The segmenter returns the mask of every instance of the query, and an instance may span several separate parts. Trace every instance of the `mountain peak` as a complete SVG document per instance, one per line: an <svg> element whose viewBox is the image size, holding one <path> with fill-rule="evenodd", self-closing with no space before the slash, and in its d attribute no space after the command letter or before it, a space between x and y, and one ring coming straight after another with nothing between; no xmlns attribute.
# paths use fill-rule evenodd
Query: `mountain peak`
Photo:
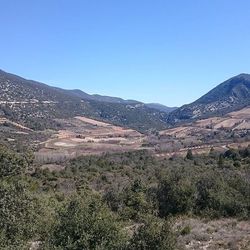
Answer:
<svg viewBox="0 0 250 250"><path fill-rule="evenodd" d="M233 79L234 78L238 78L243 79L249 81L250 81L250 74L244 73L242 73L232 78Z"/></svg>
<svg viewBox="0 0 250 250"><path fill-rule="evenodd" d="M212 115L220 115L228 113L232 111L237 110L246 106L250 105L250 74L242 73L227 80L220 84L216 87L207 93L191 104L185 105L175 111L172 112L168 118L169 123L175 123L182 122L194 119L199 119L208 117Z"/></svg>

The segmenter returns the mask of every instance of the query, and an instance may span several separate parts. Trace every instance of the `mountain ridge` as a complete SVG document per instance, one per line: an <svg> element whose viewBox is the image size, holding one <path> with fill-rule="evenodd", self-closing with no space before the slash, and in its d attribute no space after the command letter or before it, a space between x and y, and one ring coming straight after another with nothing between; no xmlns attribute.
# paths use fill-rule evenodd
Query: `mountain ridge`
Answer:
<svg viewBox="0 0 250 250"><path fill-rule="evenodd" d="M177 108L175 107L169 107L165 105L156 103L145 103L140 101L128 99L123 99L119 97L108 96L104 95L96 94L89 94L79 89L64 89L59 87L55 87L41 82L28 79L22 77L11 73L9 73L0 69L0 77L4 75L8 75L17 80L25 83L28 84L32 83L37 86L40 87L42 86L48 88L52 88L60 92L66 94L69 98L69 96L74 97L85 100L90 100L102 102L113 103L134 104L143 104L150 108L156 109L156 110L168 113Z"/></svg>
<svg viewBox="0 0 250 250"><path fill-rule="evenodd" d="M129 127L143 131L153 128L158 128L158 129L166 127L165 120L166 113L159 111L155 109L149 108L142 103L127 103L126 101L119 103L106 102L89 99L82 96L84 92L80 91L81 97L74 92L55 87L42 83L31 80L27 80L21 77L0 70L0 114L14 121L19 122L29 127L41 129L48 128L55 128L56 126L55 118L65 118L75 116L85 116L110 122L115 124Z"/></svg>
<svg viewBox="0 0 250 250"><path fill-rule="evenodd" d="M27 80L19 76L0 70L0 114L15 121L20 121L25 125L35 124L46 128L47 125L41 126L46 120L48 124L53 124L55 118L65 118L75 116L86 116L91 118L103 120L115 124L130 127L142 131L153 129L162 129L194 120L201 119L213 116L222 116L228 113L245 107L250 105L250 75L245 73L240 74L223 82L195 101L189 104L184 105L180 108L170 107L155 103L145 103L133 100L125 100L118 97L104 96L96 94L91 95L79 89L67 90L31 80Z"/></svg>
<svg viewBox="0 0 250 250"><path fill-rule="evenodd" d="M210 116L217 115L222 115L230 112L244 107L250 105L250 74L243 73L229 79L218 85L207 93L195 101L189 104L184 105L176 110L170 113L167 120L171 124L175 124L185 122L196 119L206 118Z"/></svg>

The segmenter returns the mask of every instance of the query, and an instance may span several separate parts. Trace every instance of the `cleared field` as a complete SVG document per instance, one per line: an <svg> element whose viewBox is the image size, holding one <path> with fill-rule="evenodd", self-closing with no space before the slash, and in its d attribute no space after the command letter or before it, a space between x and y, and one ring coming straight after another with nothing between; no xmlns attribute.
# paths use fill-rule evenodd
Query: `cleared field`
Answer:
<svg viewBox="0 0 250 250"><path fill-rule="evenodd" d="M248 107L249 108L245 108L235 112L232 112L228 115L234 118L243 119L250 119L250 108Z"/></svg>
<svg viewBox="0 0 250 250"><path fill-rule="evenodd" d="M244 108L244 109L234 112L232 112L228 114L224 117L214 117L206 119L199 120L193 123L187 124L187 125L174 128L161 131L159 135L165 135L174 136L177 138L182 138L188 136L192 134L203 133L220 129L227 128L225 129L239 130L250 129L250 108Z"/></svg>
<svg viewBox="0 0 250 250"><path fill-rule="evenodd" d="M211 118L200 120L196 122L195 121L196 126L206 128L206 127L210 127L212 125L217 124L225 120L225 118L219 117L215 117Z"/></svg>
<svg viewBox="0 0 250 250"><path fill-rule="evenodd" d="M99 154L110 152L121 152L133 150L138 150L142 148L142 143L144 135L134 130L125 128L83 117L74 117L76 118L64 120L60 119L56 121L65 129L59 131L51 138L42 144L42 148L36 154L36 159L43 162L55 162L58 160L62 160L66 158L72 158L80 155Z"/></svg>
<svg viewBox="0 0 250 250"><path fill-rule="evenodd" d="M87 123L93 125L104 127L113 126L110 124L106 123L92 119L84 117L80 117L79 116L75 117L75 118L80 120L85 123Z"/></svg>
<svg viewBox="0 0 250 250"><path fill-rule="evenodd" d="M196 153L208 153L211 147L215 147L219 150L226 150L228 145L236 142L238 146L245 142L249 142L248 131L250 128L250 107L239 111L230 113L223 117L214 117L207 119L197 121L177 127L161 131L156 135L150 134L144 135L134 130L117 126L107 123L84 117L77 117L69 119L57 119L56 121L62 128L48 140L41 144L41 148L36 154L36 159L44 163L52 163L81 155L86 155L108 153L131 151L143 149L150 149L150 151L161 157L169 157L175 154L184 155L189 147Z"/></svg>
<svg viewBox="0 0 250 250"><path fill-rule="evenodd" d="M232 118L228 118L230 119L225 119L225 120L218 123L214 125L214 129L227 128L232 128L238 124L242 122L242 120L240 119Z"/></svg>
<svg viewBox="0 0 250 250"><path fill-rule="evenodd" d="M184 138L189 136L196 135L201 133L205 133L209 130L201 127L198 127L190 125L189 126L183 127L179 127L167 130L162 131L161 130L160 135L165 135L174 136L176 138Z"/></svg>
<svg viewBox="0 0 250 250"><path fill-rule="evenodd" d="M197 154L208 153L211 147L215 148L220 151L224 151L231 147L237 148L245 144L249 145L250 139L250 108L243 108L245 109L230 113L222 117L213 117L206 119L196 121L166 130L160 131L159 138L155 138L151 141L155 144L156 154L159 157L170 157L174 155L180 155L184 156L186 153L188 148Z"/></svg>
<svg viewBox="0 0 250 250"><path fill-rule="evenodd" d="M246 130L250 129L250 122L249 121L245 121L244 119L244 121L234 128L235 129L239 130L246 129Z"/></svg>

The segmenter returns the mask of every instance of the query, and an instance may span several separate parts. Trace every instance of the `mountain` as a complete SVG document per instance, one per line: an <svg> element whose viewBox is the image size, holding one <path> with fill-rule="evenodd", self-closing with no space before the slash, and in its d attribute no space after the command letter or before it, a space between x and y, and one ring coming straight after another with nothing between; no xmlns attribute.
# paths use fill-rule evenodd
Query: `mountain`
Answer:
<svg viewBox="0 0 250 250"><path fill-rule="evenodd" d="M91 95L84 92L78 89L74 89L76 90L67 90L70 92L74 95L81 98L81 99L88 100L92 100L102 102L115 103L132 104L141 104L143 103L138 101L132 100L125 100L121 98L117 97L106 96L95 94Z"/></svg>
<svg viewBox="0 0 250 250"><path fill-rule="evenodd" d="M64 91L58 88L52 87L43 83L25 79L16 75L4 72L5 71L0 70L0 97L1 102L28 102L37 101L41 102L46 101L53 102L58 101L56 102L63 101L79 101L82 99L71 96Z"/></svg>
<svg viewBox="0 0 250 250"><path fill-rule="evenodd" d="M117 97L106 96L95 94L91 95L78 89L74 89L76 90L69 90L72 94L83 99L88 100L92 100L102 102L114 103L129 104L143 104L147 107L150 108L155 109L162 112L169 113L178 108L176 107L168 107L164 105L156 103L145 103L134 100L125 100L121 98Z"/></svg>
<svg viewBox="0 0 250 250"><path fill-rule="evenodd" d="M85 116L110 122L119 125L130 127L142 131L152 128L156 128L160 129L166 127L166 113L148 107L142 103L134 101L125 100L117 98L94 95L90 95L80 90L67 90L50 86L43 83L25 79L21 77L0 70L0 115L5 117L13 121L18 122L30 128L40 130L47 128L57 128L56 118L67 118L77 116Z"/></svg>
<svg viewBox="0 0 250 250"><path fill-rule="evenodd" d="M147 107L156 109L157 110L167 113L169 113L177 109L177 107L169 107L161 104L155 103L149 103L145 104Z"/></svg>
<svg viewBox="0 0 250 250"><path fill-rule="evenodd" d="M174 124L189 121L195 119L206 118L212 116L223 115L235 110L238 110L246 106L250 105L250 74L240 74L222 83L194 102L190 104L181 107L170 113L167 119L167 123Z"/></svg>

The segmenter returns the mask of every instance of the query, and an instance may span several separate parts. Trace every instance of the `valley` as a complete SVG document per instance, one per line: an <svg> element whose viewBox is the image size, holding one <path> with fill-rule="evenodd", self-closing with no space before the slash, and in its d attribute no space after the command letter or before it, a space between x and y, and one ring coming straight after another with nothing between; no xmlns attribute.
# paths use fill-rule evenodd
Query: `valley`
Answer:
<svg viewBox="0 0 250 250"><path fill-rule="evenodd" d="M216 89L211 93L193 104L177 108L170 108L157 104L145 104L140 102L112 97L88 94L78 90L63 90L0 72L0 167L0 183L4 198L5 218L10 214L16 218L33 219L22 224L32 236L25 238L22 234L22 230L11 219L7 219L9 227L16 229L14 236L3 236L3 246L14 244L4 241L9 237L16 245L24 244L24 249L41 250L53 249L61 244L63 249L71 244L63 241L66 235L76 234L75 238L83 234L70 228L85 227L86 222L85 217L90 218L91 223L81 230L94 237L101 235L99 240L107 239L107 249L141 249L141 244L153 244L142 249L179 249L183 250L246 249L250 245L249 230L250 199L249 195L250 123L250 107L247 94L242 94L242 84L247 87L246 76L238 76L218 86L221 92L228 83L226 99L217 98ZM114 240L107 232L107 228L117 235ZM28 213L20 215L19 208ZM16 206L9 206L9 200ZM84 244L92 240L83 240ZM96 249L91 246L85 249ZM106 224L103 230L103 220ZM93 244L99 244L96 239Z"/></svg>
<svg viewBox="0 0 250 250"><path fill-rule="evenodd" d="M177 153L185 152L185 148L190 148L197 153L205 153L213 147L221 151L232 147L237 148L250 142L250 136L249 132L250 122L250 108L245 108L238 111L232 112L220 117L213 117L196 121L191 123L183 124L179 126L165 130L159 132L159 140L156 148L160 155L164 156L164 152L168 155L173 155Z"/></svg>
<svg viewBox="0 0 250 250"><path fill-rule="evenodd" d="M211 148L222 152L230 148L236 148L250 144L250 135L249 131L250 125L250 108L245 108L238 111L232 112L224 116L207 118L160 131L150 131L146 133L142 133L132 129L119 126L109 123L81 116L64 119L54 119L53 122L57 124L58 130L48 130L37 132L18 123L9 120L1 117L0 126L5 133L1 139L13 144L18 136L23 136L23 144L27 139L27 144L32 145L36 151L35 155L37 162L49 164L67 159L71 159L81 155L98 155L106 153L114 153L141 150L145 149L159 157L171 157L175 155L185 155L188 149L192 149L196 153L208 153ZM35 138L37 134L37 140L29 141L28 138Z"/></svg>
<svg viewBox="0 0 250 250"><path fill-rule="evenodd" d="M250 250L250 31L250 1L142 1L93 0L59 1L15 1L1 1L0 80L0 250Z"/></svg>
<svg viewBox="0 0 250 250"><path fill-rule="evenodd" d="M73 158L82 155L91 155L109 153L125 152L143 149L142 143L144 135L132 129L125 128L118 126L84 117L76 117L71 119L57 119L56 122L65 129L57 131L49 140L41 143L39 151L35 153L36 161L45 163L49 161L51 163L61 161L67 158Z"/></svg>

